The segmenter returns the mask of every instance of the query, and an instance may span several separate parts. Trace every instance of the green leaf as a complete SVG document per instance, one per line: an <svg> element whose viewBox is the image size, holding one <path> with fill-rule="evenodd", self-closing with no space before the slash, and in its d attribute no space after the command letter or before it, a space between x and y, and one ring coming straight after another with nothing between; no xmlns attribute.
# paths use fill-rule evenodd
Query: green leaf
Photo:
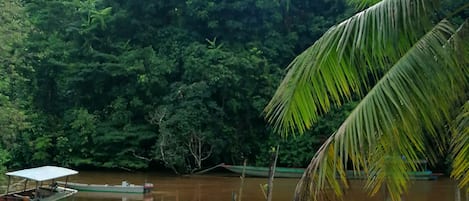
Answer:
<svg viewBox="0 0 469 201"><path fill-rule="evenodd" d="M433 26L430 21L430 16L434 6L433 1L419 0L385 0L355 15L330 29L317 41L300 55L288 66L289 70L274 96L265 109L267 120L274 126L275 130L283 134L302 132L311 127L321 113L329 111L333 104L341 105L345 101L350 100L353 94L363 95L373 81L370 77L370 73L375 77L379 76L381 72L388 70L397 60L401 58L414 43ZM397 15L390 14L389 10L393 10Z"/></svg>
<svg viewBox="0 0 469 201"><path fill-rule="evenodd" d="M467 161L469 157L469 101L467 101L455 121L453 128L452 153L453 159L452 165L453 169L450 176L459 181L459 188L469 190L469 162Z"/></svg>

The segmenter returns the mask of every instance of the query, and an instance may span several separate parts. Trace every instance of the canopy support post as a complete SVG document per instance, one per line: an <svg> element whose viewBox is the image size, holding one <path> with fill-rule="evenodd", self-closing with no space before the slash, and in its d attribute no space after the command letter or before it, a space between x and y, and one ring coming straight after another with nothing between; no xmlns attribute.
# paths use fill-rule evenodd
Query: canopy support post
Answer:
<svg viewBox="0 0 469 201"><path fill-rule="evenodd" d="M11 181L11 176L8 176L8 180L6 192L5 194L8 194L9 192L10 185Z"/></svg>
<svg viewBox="0 0 469 201"><path fill-rule="evenodd" d="M39 199L39 181L36 181L35 194L35 198L33 199Z"/></svg>
<svg viewBox="0 0 469 201"><path fill-rule="evenodd" d="M26 191L27 183L28 183L28 179L26 179L24 184L24 188L23 191Z"/></svg>

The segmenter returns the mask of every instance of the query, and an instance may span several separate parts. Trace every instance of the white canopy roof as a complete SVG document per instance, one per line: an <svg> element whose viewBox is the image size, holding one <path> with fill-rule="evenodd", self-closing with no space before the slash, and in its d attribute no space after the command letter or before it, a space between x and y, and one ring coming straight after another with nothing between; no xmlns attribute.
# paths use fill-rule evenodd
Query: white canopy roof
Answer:
<svg viewBox="0 0 469 201"><path fill-rule="evenodd" d="M11 172L6 173L6 175L10 176L14 176L28 179L36 181L45 181L67 176L76 174L78 173L77 171L66 168L53 166L42 166L44 167L40 167L27 169Z"/></svg>

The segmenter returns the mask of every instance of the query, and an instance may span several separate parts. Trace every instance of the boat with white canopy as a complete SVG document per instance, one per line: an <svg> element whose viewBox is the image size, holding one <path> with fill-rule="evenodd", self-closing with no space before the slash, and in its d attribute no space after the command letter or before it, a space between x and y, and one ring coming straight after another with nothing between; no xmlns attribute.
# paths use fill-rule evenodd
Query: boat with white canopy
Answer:
<svg viewBox="0 0 469 201"><path fill-rule="evenodd" d="M67 168L52 166L45 166L41 167L27 169L10 172L6 173L8 177L8 183L6 193L0 196L0 201L21 201L25 200L38 201L53 201L62 199L70 196L78 192L77 190L59 186L55 179L61 178L65 177L67 182L69 176L73 175L78 174L78 172ZM17 190L10 192L10 185L13 177L24 179L23 189ZM35 181L35 187L29 187L32 185L28 185L28 181Z"/></svg>

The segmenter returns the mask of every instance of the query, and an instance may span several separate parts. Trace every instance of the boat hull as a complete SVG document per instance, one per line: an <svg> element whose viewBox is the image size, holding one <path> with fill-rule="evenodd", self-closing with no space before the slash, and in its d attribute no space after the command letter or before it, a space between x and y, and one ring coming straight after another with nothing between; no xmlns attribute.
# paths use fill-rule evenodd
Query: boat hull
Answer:
<svg viewBox="0 0 469 201"><path fill-rule="evenodd" d="M284 178L299 178L303 175L304 171L304 169L300 168L292 168L276 167L275 172L275 177ZM262 177L268 177L269 172L269 168L265 167L246 166L245 169L245 174L249 176ZM221 166L233 172L242 174L244 166L225 165Z"/></svg>
<svg viewBox="0 0 469 201"><path fill-rule="evenodd" d="M150 188L146 188L145 186L137 185L130 184L126 186L118 185L110 185L90 184L85 184L69 182L65 184L67 187L78 190L78 191L95 192L101 192L122 193L129 193L142 194L146 192L150 191Z"/></svg>
<svg viewBox="0 0 469 201"><path fill-rule="evenodd" d="M278 178L301 178L305 170L306 169L300 168L294 168L276 167L275 174L274 176ZM260 177L268 177L269 172L269 168L264 167L245 166L245 173L247 176ZM433 180L437 179L437 175L433 174L432 171L418 171L414 172L409 172L409 179L414 180ZM362 172L357 174L352 171L347 171L346 173L348 179L353 179L362 180L368 177ZM243 170L243 166L227 165L221 165L226 169L236 173L242 174Z"/></svg>
<svg viewBox="0 0 469 201"><path fill-rule="evenodd" d="M24 191L12 192L8 194L2 195L0 195L0 201L4 201L8 200L12 201L16 200L21 201L25 200L46 201L57 201L71 196L77 193L77 190L68 188L60 187L58 187L54 190L40 188L39 193L40 194L36 193L36 189L28 189ZM37 195L39 196L34 196Z"/></svg>

